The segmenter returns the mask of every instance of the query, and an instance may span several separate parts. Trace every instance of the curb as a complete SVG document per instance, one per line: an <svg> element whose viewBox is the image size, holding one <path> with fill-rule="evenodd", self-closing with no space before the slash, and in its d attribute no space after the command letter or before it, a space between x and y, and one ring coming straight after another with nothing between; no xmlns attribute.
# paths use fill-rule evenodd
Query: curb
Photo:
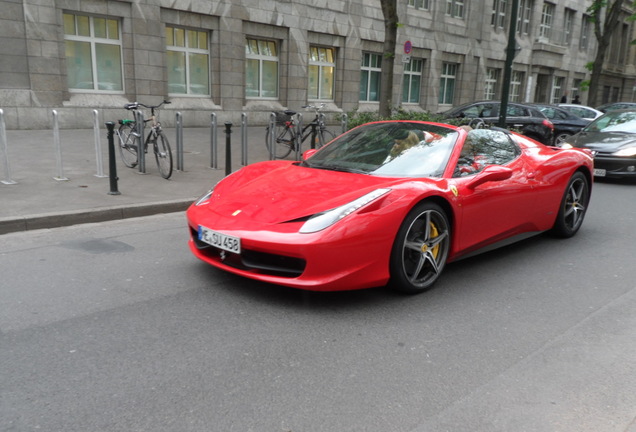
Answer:
<svg viewBox="0 0 636 432"><path fill-rule="evenodd" d="M169 213L185 211L198 197L184 199L141 204L126 205L74 211L41 214L17 217L0 218L0 235L14 232L53 228L68 226L87 223L92 223L147 216L163 213Z"/></svg>

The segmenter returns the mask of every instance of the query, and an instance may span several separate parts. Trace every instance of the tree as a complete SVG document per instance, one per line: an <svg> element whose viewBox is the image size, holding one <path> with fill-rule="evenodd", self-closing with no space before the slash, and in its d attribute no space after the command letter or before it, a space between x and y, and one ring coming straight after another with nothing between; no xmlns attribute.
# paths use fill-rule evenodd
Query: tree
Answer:
<svg viewBox="0 0 636 432"><path fill-rule="evenodd" d="M399 25L397 11L397 0L380 0L384 19L385 35L381 68L380 96L379 113L380 117L386 118L390 117L393 103L392 97L393 91L393 86L395 53L397 41L397 30Z"/></svg>
<svg viewBox="0 0 636 432"><path fill-rule="evenodd" d="M589 90L588 105L593 106L598 106L598 93L605 55L608 51L613 33L619 26L621 12L625 0L593 0L591 6L587 9L590 19L594 26L594 33L597 40L597 49L595 58L592 64Z"/></svg>

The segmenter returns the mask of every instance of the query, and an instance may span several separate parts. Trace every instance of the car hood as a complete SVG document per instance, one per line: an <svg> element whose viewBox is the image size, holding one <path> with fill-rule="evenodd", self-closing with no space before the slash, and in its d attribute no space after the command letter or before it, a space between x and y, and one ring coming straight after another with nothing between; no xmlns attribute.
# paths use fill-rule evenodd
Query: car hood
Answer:
<svg viewBox="0 0 636 432"><path fill-rule="evenodd" d="M591 150L605 152L614 152L619 150L624 147L636 145L636 134L623 132L589 132L583 131L571 137L567 142L568 143L575 147L587 148Z"/></svg>
<svg viewBox="0 0 636 432"><path fill-rule="evenodd" d="M222 218L231 218L238 224L247 221L265 224L272 224L298 220L348 203L376 189L397 184L408 180L385 178L361 174L338 172L305 167L285 161L270 161L250 165L232 174L224 179L216 186L207 206L209 214Z"/></svg>

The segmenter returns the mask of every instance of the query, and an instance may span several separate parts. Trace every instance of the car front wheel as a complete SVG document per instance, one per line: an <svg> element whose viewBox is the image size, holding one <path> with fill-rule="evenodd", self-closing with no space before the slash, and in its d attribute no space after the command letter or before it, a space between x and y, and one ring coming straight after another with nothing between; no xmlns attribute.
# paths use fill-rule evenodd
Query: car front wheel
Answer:
<svg viewBox="0 0 636 432"><path fill-rule="evenodd" d="M589 183L585 175L580 172L576 172L570 179L564 193L556 220L551 232L558 237L567 238L574 236L581 226L587 209L590 197L590 190Z"/></svg>
<svg viewBox="0 0 636 432"><path fill-rule="evenodd" d="M399 291L412 294L423 292L431 288L441 274L446 262L449 252L451 235L448 219L444 211L438 205L428 202L418 204L407 216L402 224L395 239L390 260L390 277L389 286Z"/></svg>

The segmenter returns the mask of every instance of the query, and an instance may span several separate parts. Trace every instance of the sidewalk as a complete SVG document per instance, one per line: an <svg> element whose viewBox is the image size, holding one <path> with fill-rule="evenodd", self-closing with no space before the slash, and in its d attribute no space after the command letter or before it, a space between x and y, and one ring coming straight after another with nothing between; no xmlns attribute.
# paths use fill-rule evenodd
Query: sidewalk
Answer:
<svg viewBox="0 0 636 432"><path fill-rule="evenodd" d="M176 136L175 128L166 130L173 152L175 170L169 180L163 179L158 172L154 156L148 153L146 160L146 174L140 174L137 168L132 169L124 166L116 149L118 195L110 194L107 128L101 125L99 133L104 177L98 177L94 129L78 130L60 130L60 145L62 157L62 174L67 180L57 180L59 171L53 130L18 131L6 130L10 177L16 184L0 184L0 234L28 230L47 228L149 215L159 213L183 211L196 199L225 176L225 158L226 136L224 126L219 127L217 132L218 158L218 169L211 168L211 132L209 128L183 128L183 171L177 171ZM249 126L247 130L247 164L270 159L265 144L265 126ZM242 168L242 131L240 125L232 127L231 142L232 172ZM0 150L0 181L8 180L4 168L4 156Z"/></svg>

